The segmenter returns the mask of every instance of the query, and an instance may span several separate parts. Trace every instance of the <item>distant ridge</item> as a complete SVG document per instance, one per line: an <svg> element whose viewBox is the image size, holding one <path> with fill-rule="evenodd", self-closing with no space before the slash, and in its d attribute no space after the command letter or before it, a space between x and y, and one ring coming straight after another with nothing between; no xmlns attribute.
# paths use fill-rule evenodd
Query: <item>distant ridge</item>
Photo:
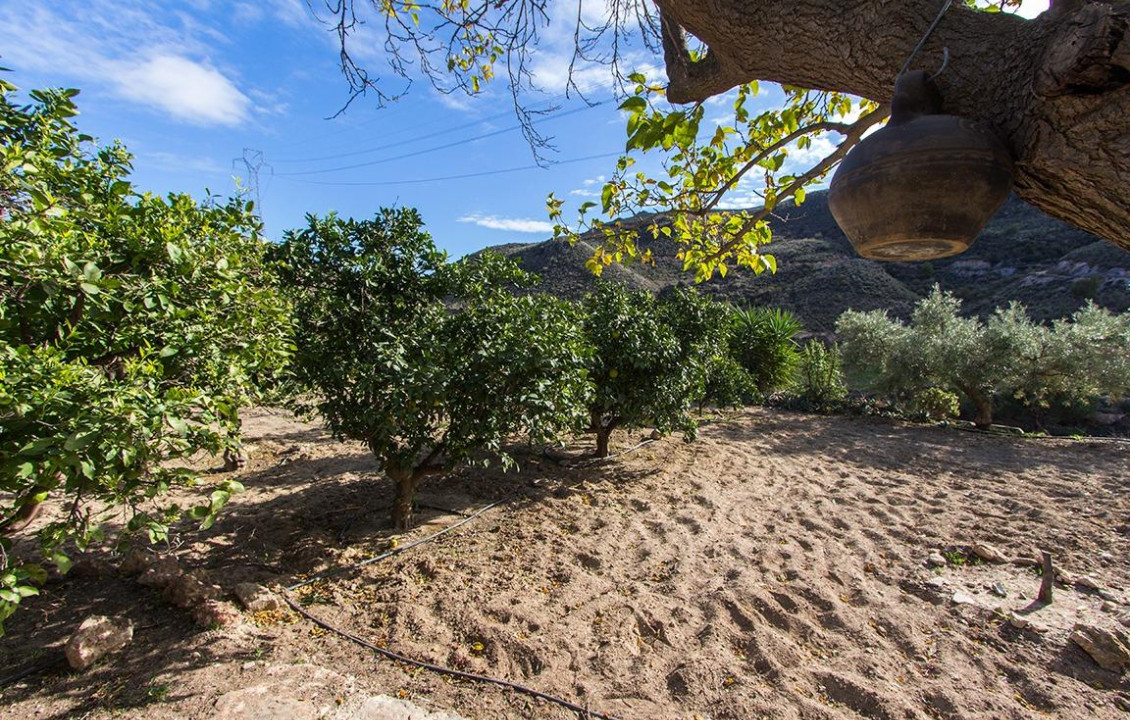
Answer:
<svg viewBox="0 0 1130 720"><path fill-rule="evenodd" d="M935 282L964 300L967 313L985 314L1016 299L1026 305L1035 319L1046 320L1069 315L1088 299L1119 313L1130 309L1130 253L1051 218L1014 197L1003 206L968 252L948 259L924 263L880 263L857 257L827 208L827 192L813 192L802 206L783 205L773 226L775 239L765 250L778 258L778 274L757 276L743 268L699 286L716 297L738 303L788 308L798 314L810 331L829 331L842 311L884 309L903 318ZM523 268L542 276L542 290L574 299L591 287L595 278L583 267L593 248L583 239L574 245L555 240L529 244L508 244L488 248L518 260ZM641 230L640 246L651 248L656 265L611 266L604 276L653 292L694 281L675 257L677 246L669 240L650 238ZM640 217L641 229L650 218Z"/></svg>

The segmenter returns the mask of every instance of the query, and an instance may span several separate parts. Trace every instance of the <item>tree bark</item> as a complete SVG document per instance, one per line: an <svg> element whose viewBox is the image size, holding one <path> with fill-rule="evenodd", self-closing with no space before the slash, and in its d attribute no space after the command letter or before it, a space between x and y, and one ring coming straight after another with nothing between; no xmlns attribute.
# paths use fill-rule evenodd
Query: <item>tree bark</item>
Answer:
<svg viewBox="0 0 1130 720"><path fill-rule="evenodd" d="M415 494L421 475L410 470L406 471L388 470L387 474L396 483L396 495L392 510L392 519L394 530L405 530L410 529L413 519L413 507Z"/></svg>
<svg viewBox="0 0 1130 720"><path fill-rule="evenodd" d="M1016 162L1016 195L1051 215L1130 250L1130 46L1130 2L1056 2L1050 11L1031 21L1005 13L978 13L956 4L948 10L910 67L933 70L942 65L943 47L949 48L950 62L937 81L945 99L945 112L981 121L1007 144ZM664 50L669 79L668 98L677 103L700 101L754 79L848 93L886 103L891 98L896 74L941 8L941 0L658 0L662 20ZM692 63L680 28L704 42L708 52Z"/></svg>
<svg viewBox="0 0 1130 720"><path fill-rule="evenodd" d="M993 407L990 398L980 391L974 388L966 387L961 387L960 390L973 402L975 409L974 423L976 427L983 429L987 429L993 425Z"/></svg>

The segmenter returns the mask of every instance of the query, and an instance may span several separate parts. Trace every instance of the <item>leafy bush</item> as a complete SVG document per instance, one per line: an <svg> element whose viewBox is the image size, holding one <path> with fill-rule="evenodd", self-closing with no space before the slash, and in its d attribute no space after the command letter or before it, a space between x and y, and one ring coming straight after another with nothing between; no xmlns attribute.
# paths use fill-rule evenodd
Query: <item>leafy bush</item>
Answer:
<svg viewBox="0 0 1130 720"><path fill-rule="evenodd" d="M799 361L799 348L794 338L803 328L798 318L785 310L768 308L735 309L732 315L729 340L731 354L752 377L760 393L765 394L788 387L792 381L794 372Z"/></svg>
<svg viewBox="0 0 1130 720"><path fill-rule="evenodd" d="M280 374L289 352L287 307L273 291L257 221L243 202L200 205L184 194L163 198L138 193L128 180L130 155L120 146L96 147L69 122L76 113L73 90L31 91L31 105L13 103L14 86L0 79L0 219L0 491L5 495L0 531L5 536L27 525L47 497L68 499L68 512L38 532L43 554L62 571L67 570L66 541L75 540L81 548L103 537L103 516L92 509L127 507L130 529L145 529L154 541L163 538L181 509L156 507L149 501L173 485L191 483L193 474L168 462L202 450L214 453L238 448L238 408L252 399L259 384ZM0 622L45 574L38 565L13 566L7 538L0 546ZM238 484L217 487L208 502L189 513L207 525Z"/></svg>
<svg viewBox="0 0 1130 720"><path fill-rule="evenodd" d="M837 345L827 346L816 340L811 340L805 344L800 352L791 391L810 407L821 410L828 410L847 396L847 389L843 379L841 368L841 356Z"/></svg>
<svg viewBox="0 0 1130 720"><path fill-rule="evenodd" d="M582 299L585 333L592 350L589 376L595 388L589 406L590 430L597 435L597 456L608 457L610 432L619 427L632 428L649 425L665 433L680 429L687 440L695 438L696 424L689 412L692 403L705 392L708 364L720 351L720 341L724 336L725 308L692 290L679 289L660 302L644 291L632 291L617 283L599 282L596 290Z"/></svg>
<svg viewBox="0 0 1130 720"><path fill-rule="evenodd" d="M837 324L848 367L860 376L868 376L872 387L907 403L920 391L933 388L962 393L975 406L974 421L981 428L992 424L995 407L1003 397L1013 396L1036 415L1054 406L1064 410L1085 406L1099 395L1120 395L1130 389L1130 316L1113 314L1090 303L1070 317L1047 326L1034 323L1020 304L998 309L986 322L959 316L960 301L937 288L917 305L908 325L891 319L882 312L843 314Z"/></svg>
<svg viewBox="0 0 1130 720"><path fill-rule="evenodd" d="M294 293L297 350L294 363L298 380L316 393L318 410L335 436L364 442L379 460L386 475L397 484L392 520L400 530L411 525L414 493L422 477L481 460L483 451L510 461L501 446L510 435L523 431L538 440L582 424L589 390L585 372L586 347L576 309L566 302L545 296L514 297L505 288L530 281L513 263L493 254L453 264L433 244L414 209L383 209L370 221L310 217L306 229L288 233L277 251L284 277Z"/></svg>
<svg viewBox="0 0 1130 720"><path fill-rule="evenodd" d="M704 391L698 401L701 411L708 403L721 407L740 407L757 401L761 396L752 377L738 361L727 354L719 354L711 358L707 368Z"/></svg>
<svg viewBox="0 0 1130 720"><path fill-rule="evenodd" d="M913 400L913 408L915 412L929 419L938 421L958 416L960 412L960 402L958 396L952 392L938 388L928 388L915 393Z"/></svg>

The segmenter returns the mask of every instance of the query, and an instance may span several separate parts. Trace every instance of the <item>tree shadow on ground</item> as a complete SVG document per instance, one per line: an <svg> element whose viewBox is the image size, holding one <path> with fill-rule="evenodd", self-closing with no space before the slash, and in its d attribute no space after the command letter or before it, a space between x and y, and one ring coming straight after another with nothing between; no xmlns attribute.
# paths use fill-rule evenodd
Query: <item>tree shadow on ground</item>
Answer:
<svg viewBox="0 0 1130 720"><path fill-rule="evenodd" d="M994 471L1099 474L1111 475L1103 485L1107 490L1121 492L1130 491L1130 475L1111 473L1113 469L1128 457L1128 445L1060 439L1024 438L967 432L942 426L916 425L892 419L849 416L825 416L783 411L756 411L752 422L744 415L736 421L723 421L710 424L702 432L736 442L757 442L765 445L767 454L820 458L850 467L878 470L901 470L909 452L918 464L932 465L940 472L983 471L991 467Z"/></svg>
<svg viewBox="0 0 1130 720"><path fill-rule="evenodd" d="M227 590L242 582L287 585L333 567L342 566L384 550L396 534L387 515L394 486L378 472L372 456L360 453L321 458L299 458L238 476L248 489L221 514L214 526L203 532L186 523L172 529L180 566ZM188 672L218 663L244 662L253 658L235 642L202 642L188 612L166 602L159 592L118 574L119 557L106 547L83 555L85 572L53 577L40 597L30 598L8 622L0 650L0 678L62 657L64 643L83 619L92 615L128 618L136 628L135 640L107 663L76 674L63 661L0 690L0 700L11 703L49 696L67 708L55 718L132 708L179 697L177 687L157 683L158 676ZM651 471L628 470L614 460L563 468L540 456L540 449L509 447L520 468L504 473L498 466L463 468L445 476L426 479L418 493L417 527L404 534L406 541L429 535L494 501L502 504L480 521L498 524L496 514L614 483L621 486L655 474ZM458 530L442 540L458 542Z"/></svg>

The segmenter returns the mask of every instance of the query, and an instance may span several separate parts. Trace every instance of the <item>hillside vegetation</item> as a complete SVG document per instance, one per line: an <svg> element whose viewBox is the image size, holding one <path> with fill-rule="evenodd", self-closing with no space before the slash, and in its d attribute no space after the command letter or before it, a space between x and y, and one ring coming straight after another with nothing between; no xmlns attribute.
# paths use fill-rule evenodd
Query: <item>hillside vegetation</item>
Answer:
<svg viewBox="0 0 1130 720"><path fill-rule="evenodd" d="M767 249L779 261L776 275L737 272L705 283L703 289L721 299L747 304L782 307L798 313L810 331L832 331L836 318L846 310L888 309L895 316L907 318L915 302L928 294L935 282L961 299L966 312L983 316L1013 300L1022 301L1036 320L1047 320L1071 314L1089 299L1117 313L1130 309L1130 253L1051 218L1013 197L1004 205L968 252L948 259L924 263L879 263L858 257L828 211L826 192L812 193L801 207L782 206L775 227L775 239ZM594 279L582 263L593 251L583 240L572 246L558 239L524 245L508 244L490 248L518 261L524 269L542 275L542 288L557 295L576 299L593 286ZM641 238L641 246L653 250L655 266L632 265L608 268L606 275L638 288L657 291L691 281L675 256L678 246L664 239ZM639 217L639 226L643 228L651 217Z"/></svg>

